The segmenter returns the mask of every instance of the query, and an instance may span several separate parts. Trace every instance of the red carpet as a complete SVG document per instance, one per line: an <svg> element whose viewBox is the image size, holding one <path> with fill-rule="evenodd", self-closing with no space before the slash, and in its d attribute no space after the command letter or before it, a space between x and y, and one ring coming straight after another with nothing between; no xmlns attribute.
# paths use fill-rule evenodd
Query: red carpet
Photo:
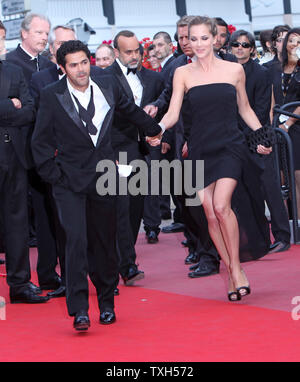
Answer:
<svg viewBox="0 0 300 382"><path fill-rule="evenodd" d="M91 329L86 333L76 333L72 327L72 318L68 317L64 298L51 300L43 305L9 304L8 288L4 277L0 277L0 295L6 299L6 319L0 321L1 344L0 349L0 361L50 361L65 362L108 361L112 362L131 361L163 362L172 361L192 362L229 361L234 362L251 361L281 361L300 362L300 320L292 320L292 309L298 308L292 304L292 297L300 295L299 267L300 263L300 246L293 246L290 251L279 254L269 255L259 261L242 264L250 281L253 293L237 303L227 302L225 278L223 268L220 274L200 279L187 279L188 266L182 264L187 252L180 246L181 234L161 234L159 245L147 245L142 234L137 245L138 259L141 269L145 270L146 278L133 287L120 286L120 296L115 298L117 321L114 325L104 326L98 323L99 316L94 289L91 285L90 308ZM35 267L36 249L31 250L32 266ZM295 312L296 318L300 317L300 308ZM37 276L33 270L33 282ZM4 267L0 266L0 272L4 272Z"/></svg>

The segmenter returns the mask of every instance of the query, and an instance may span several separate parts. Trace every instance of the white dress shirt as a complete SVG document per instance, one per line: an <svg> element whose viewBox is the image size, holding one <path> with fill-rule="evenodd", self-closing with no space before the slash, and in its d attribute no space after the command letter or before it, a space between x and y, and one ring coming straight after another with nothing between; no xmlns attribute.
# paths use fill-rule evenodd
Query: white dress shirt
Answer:
<svg viewBox="0 0 300 382"><path fill-rule="evenodd" d="M91 86L93 86L93 95L95 107L95 114L92 121L94 125L97 129L97 133L94 135L90 135L90 137L93 142L94 146L96 146L99 134L104 120L108 111L109 111L110 107L105 98L102 92L96 83L90 78L88 88L83 92L74 89L67 77L67 83L68 89L70 93L75 107L78 113L78 106L73 96L74 95L86 110L90 101L91 93ZM85 126L85 122L83 121L83 122Z"/></svg>
<svg viewBox="0 0 300 382"><path fill-rule="evenodd" d="M143 88L141 83L137 75L132 72L130 72L127 76L127 70L128 68L123 65L118 58L116 60L120 67L132 91L134 98L135 104L138 106L142 105L141 104L142 96L143 92Z"/></svg>

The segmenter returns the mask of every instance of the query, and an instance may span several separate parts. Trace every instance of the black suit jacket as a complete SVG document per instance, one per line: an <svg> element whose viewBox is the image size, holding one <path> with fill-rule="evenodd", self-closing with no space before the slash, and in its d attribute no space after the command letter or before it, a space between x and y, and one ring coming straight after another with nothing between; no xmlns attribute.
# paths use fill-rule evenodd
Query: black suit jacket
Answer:
<svg viewBox="0 0 300 382"><path fill-rule="evenodd" d="M96 147L94 145L74 105L67 86L67 81L65 77L53 84L45 87L41 93L40 103L32 139L32 151L39 174L45 181L53 185L59 184L69 188L75 192L82 192L96 177L96 167L98 162L105 159L115 161L115 155L111 143L111 128L114 116L116 112L124 113L129 120L141 128L150 136L155 136L160 133L161 129L157 123L141 109L125 96L113 77L105 75L91 77L100 88L108 103L110 108L103 122Z"/></svg>
<svg viewBox="0 0 300 382"><path fill-rule="evenodd" d="M165 86L167 85L168 79L170 74L171 64L176 58L173 54L167 61L162 68L161 72L159 73L162 75L164 82Z"/></svg>
<svg viewBox="0 0 300 382"><path fill-rule="evenodd" d="M0 60L0 126L1 132L9 135L19 160L25 169L29 167L27 154L25 148L25 140L23 139L22 130L29 124L33 123L35 116L34 106L32 98L30 96L28 89L22 70L18 67L6 61L2 62ZM13 98L18 98L22 104L22 109L16 109L11 100Z"/></svg>
<svg viewBox="0 0 300 382"><path fill-rule="evenodd" d="M41 92L44 87L58 81L59 80L59 76L58 72L57 67L56 65L51 65L51 66L38 72L33 73L33 74L30 81L30 85L29 89L31 94L34 99L36 107L38 107ZM95 66L91 66L91 75L94 75L103 73L103 69L100 68Z"/></svg>
<svg viewBox="0 0 300 382"><path fill-rule="evenodd" d="M243 66L245 72L246 80L246 91L250 105L256 114L262 125L269 124L269 116L271 104L271 100L272 88L269 78L267 69L261 65L257 63L250 58L249 61L245 64ZM239 115L239 127L245 132L250 132L249 128Z"/></svg>
<svg viewBox="0 0 300 382"><path fill-rule="evenodd" d="M146 144L145 143L145 135L143 129L133 120L129 120L124 113L116 112L114 118L112 129L112 144L116 153L121 152L127 152L128 161L136 159L148 153ZM162 91L164 87L163 79L160 74L142 67L137 73L143 88L142 98L140 107L142 108L156 99ZM120 90L127 98L130 102L134 102L133 94L129 85L118 63L115 61L111 66L105 69L105 72L113 76L117 80ZM140 137L140 141L138 140L138 136Z"/></svg>
<svg viewBox="0 0 300 382"><path fill-rule="evenodd" d="M24 75L28 85L29 85L33 72L34 74L37 70L37 66L36 64L26 52L21 48L20 43L17 48L6 55L6 60L11 62L17 65L22 67ZM40 71L48 67L55 67L57 66L45 57L39 54L38 59L38 63L39 69Z"/></svg>

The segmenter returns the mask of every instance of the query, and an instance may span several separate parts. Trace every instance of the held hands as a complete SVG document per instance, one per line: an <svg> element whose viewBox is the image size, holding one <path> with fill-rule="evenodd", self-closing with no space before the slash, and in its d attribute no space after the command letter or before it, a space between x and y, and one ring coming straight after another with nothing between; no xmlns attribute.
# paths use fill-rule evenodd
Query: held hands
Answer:
<svg viewBox="0 0 300 382"><path fill-rule="evenodd" d="M157 136L149 137L147 135L146 140L146 142L150 144L152 146L156 146L160 145L162 137L163 132L160 132Z"/></svg>

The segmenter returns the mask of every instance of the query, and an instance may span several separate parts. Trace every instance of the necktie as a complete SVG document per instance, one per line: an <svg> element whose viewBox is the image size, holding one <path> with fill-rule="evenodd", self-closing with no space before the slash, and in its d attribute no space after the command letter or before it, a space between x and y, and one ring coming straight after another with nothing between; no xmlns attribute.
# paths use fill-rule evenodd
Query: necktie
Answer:
<svg viewBox="0 0 300 382"><path fill-rule="evenodd" d="M134 74L136 74L137 68L127 68L127 75L131 72Z"/></svg>
<svg viewBox="0 0 300 382"><path fill-rule="evenodd" d="M86 123L87 130L90 135L96 135L98 130L97 129L94 125L92 121L93 118L95 113L95 107L93 99L93 88L91 85L91 95L90 99L87 110L81 105L79 101L75 96L73 93L73 95L78 107L79 113L80 118Z"/></svg>
<svg viewBox="0 0 300 382"><path fill-rule="evenodd" d="M188 58L187 62L188 64L192 63L192 59L190 58Z"/></svg>
<svg viewBox="0 0 300 382"><path fill-rule="evenodd" d="M161 64L158 69L158 72L161 72L162 69Z"/></svg>
<svg viewBox="0 0 300 382"><path fill-rule="evenodd" d="M40 71L39 66L38 58L37 57L32 60L35 64L36 66L36 71Z"/></svg>

